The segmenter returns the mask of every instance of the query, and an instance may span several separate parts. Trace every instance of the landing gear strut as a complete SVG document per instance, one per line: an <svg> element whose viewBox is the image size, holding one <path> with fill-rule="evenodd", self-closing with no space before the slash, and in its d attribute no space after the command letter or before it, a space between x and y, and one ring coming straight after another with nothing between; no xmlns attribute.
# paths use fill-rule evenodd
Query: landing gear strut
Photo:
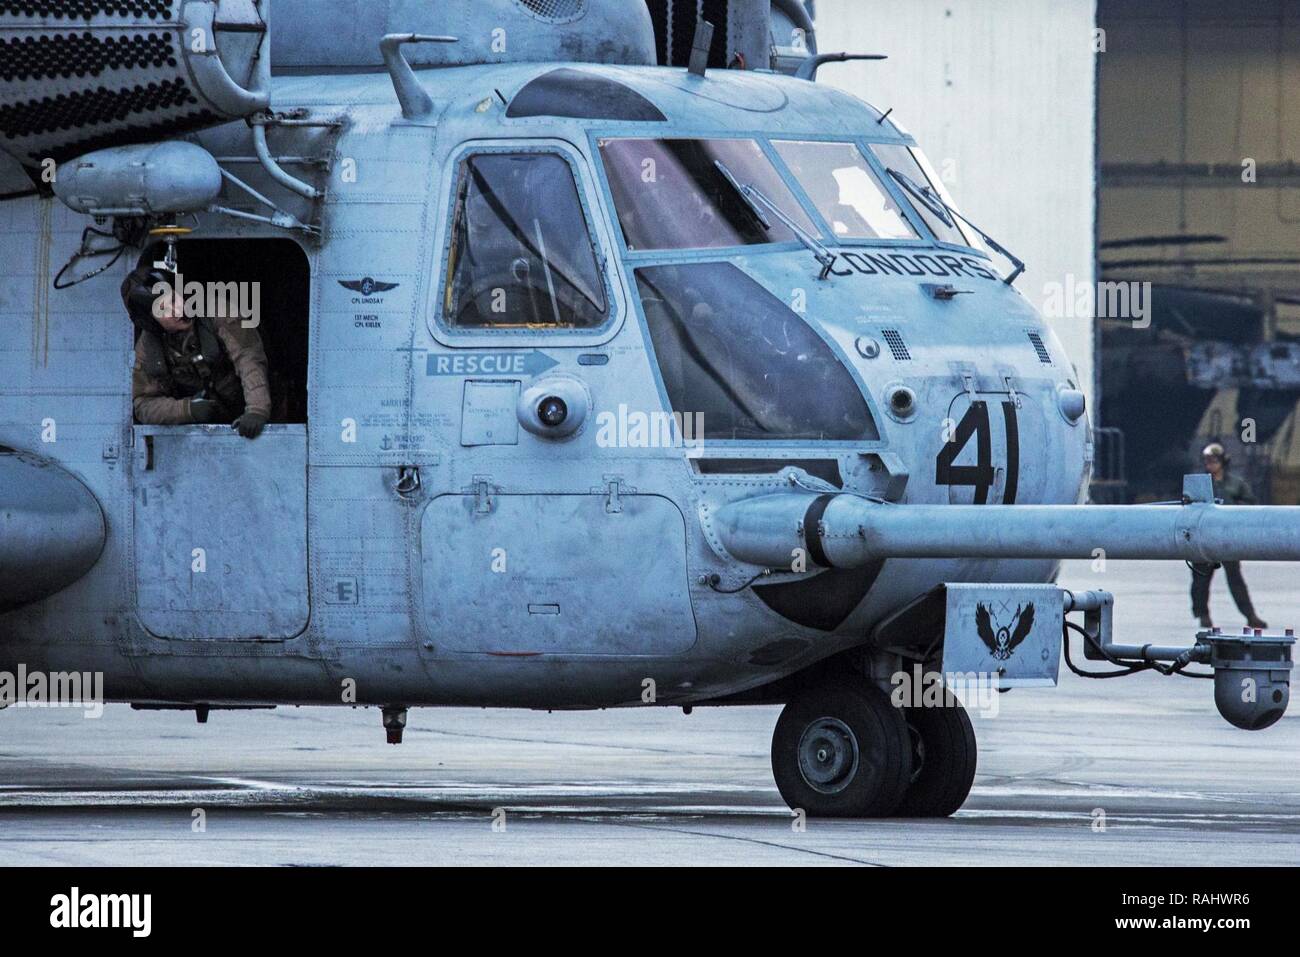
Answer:
<svg viewBox="0 0 1300 957"><path fill-rule="evenodd" d="M387 744L394 745L402 743L403 737L403 732L407 722L407 710L404 706L390 705L382 708L383 722L386 733Z"/></svg>
<svg viewBox="0 0 1300 957"><path fill-rule="evenodd" d="M957 698L946 691L942 707L895 708L885 693L865 679L844 677L829 680L805 691L789 702L779 718L772 742L772 766L779 791L789 805L814 817L940 817L952 814L963 804L973 784L976 762L976 742L970 721Z"/></svg>

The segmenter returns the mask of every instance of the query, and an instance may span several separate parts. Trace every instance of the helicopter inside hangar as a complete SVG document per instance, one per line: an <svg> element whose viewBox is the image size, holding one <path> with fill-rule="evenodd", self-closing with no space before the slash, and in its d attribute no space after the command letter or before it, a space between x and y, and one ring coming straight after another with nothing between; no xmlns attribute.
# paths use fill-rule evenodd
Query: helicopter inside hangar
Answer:
<svg viewBox="0 0 1300 957"><path fill-rule="evenodd" d="M14 269L0 306L32 345L0 354L0 472L6 533L0 541L0 666L103 671L108 698L151 709L345 703L381 706L392 739L415 704L584 709L626 705L786 703L772 746L777 783L790 804L818 814L951 814L974 780L975 741L961 707L895 709L885 693L912 664L994 678L1002 688L1054 683L1067 626L1082 634L1088 659L1184 674L1194 661L1212 666L1219 710L1243 728L1271 725L1287 707L1290 637L1202 635L1190 650L1114 644L1107 595L1070 595L1051 583L1063 556L1297 559L1300 545L1294 509L1220 508L1196 481L1179 507L1081 507L1092 455L1084 398L1057 338L1014 288L1022 263L960 215L922 152L891 115L814 81L823 64L858 54L818 54L814 26L800 3L524 0L442 4L224 0L0 0L3 253ZM270 426L252 442L224 427L133 423L130 333L117 288L133 266L155 261L198 290L193 305L254 322L266 347L276 405ZM1265 690L1254 702L1235 702L1231 685L1246 673Z"/></svg>

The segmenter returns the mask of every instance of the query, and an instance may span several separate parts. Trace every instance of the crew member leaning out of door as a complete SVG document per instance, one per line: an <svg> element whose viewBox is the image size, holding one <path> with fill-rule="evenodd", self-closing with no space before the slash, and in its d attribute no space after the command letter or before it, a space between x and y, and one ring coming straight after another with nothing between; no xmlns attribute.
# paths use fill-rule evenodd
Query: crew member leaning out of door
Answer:
<svg viewBox="0 0 1300 957"><path fill-rule="evenodd" d="M173 284L174 276L156 268L134 270L123 283L121 294L137 334L133 375L133 405L136 422L147 425L230 424L246 439L259 437L272 412L267 359L257 328L246 327L242 319L186 316L183 297Z"/></svg>

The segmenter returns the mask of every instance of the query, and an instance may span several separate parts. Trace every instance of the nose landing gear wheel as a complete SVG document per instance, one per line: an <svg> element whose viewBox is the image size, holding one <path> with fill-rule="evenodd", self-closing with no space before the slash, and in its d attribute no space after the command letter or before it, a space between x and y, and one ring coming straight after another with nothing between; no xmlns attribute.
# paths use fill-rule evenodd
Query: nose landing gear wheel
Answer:
<svg viewBox="0 0 1300 957"><path fill-rule="evenodd" d="M896 817L946 817L954 813L962 806L970 792L976 771L977 745L971 722L960 701L945 689L943 707L908 707L903 712L911 740L913 770L911 783L895 813Z"/></svg>
<svg viewBox="0 0 1300 957"><path fill-rule="evenodd" d="M795 698L785 707L775 728L772 745L772 765L778 789L791 808L802 809L811 817L881 817L890 815L902 798L911 780L911 744L901 711L893 707L885 694L865 680L845 680L825 683Z"/></svg>

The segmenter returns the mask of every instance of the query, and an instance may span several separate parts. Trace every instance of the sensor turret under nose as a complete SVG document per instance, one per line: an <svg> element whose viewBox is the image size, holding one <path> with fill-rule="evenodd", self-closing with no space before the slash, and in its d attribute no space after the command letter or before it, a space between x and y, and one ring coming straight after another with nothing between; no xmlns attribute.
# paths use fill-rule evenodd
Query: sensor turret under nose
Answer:
<svg viewBox="0 0 1300 957"><path fill-rule="evenodd" d="M1102 678L1151 670L1164 674L1213 679L1215 704L1223 719L1242 730L1261 730L1272 726L1284 715L1288 705L1295 633L1289 628L1282 634L1266 634L1263 629L1245 628L1240 635L1227 634L1216 628L1197 633L1195 644L1189 647L1115 643L1112 638L1113 597L1105 591L1066 592L1064 611L1084 613L1083 626L1067 621L1065 625L1065 658L1071 670L1083 677ZM1082 636L1086 660L1113 664L1125 670L1111 672L1082 671L1070 659L1068 634L1072 631ZM1186 670L1191 664L1208 665L1212 672Z"/></svg>

